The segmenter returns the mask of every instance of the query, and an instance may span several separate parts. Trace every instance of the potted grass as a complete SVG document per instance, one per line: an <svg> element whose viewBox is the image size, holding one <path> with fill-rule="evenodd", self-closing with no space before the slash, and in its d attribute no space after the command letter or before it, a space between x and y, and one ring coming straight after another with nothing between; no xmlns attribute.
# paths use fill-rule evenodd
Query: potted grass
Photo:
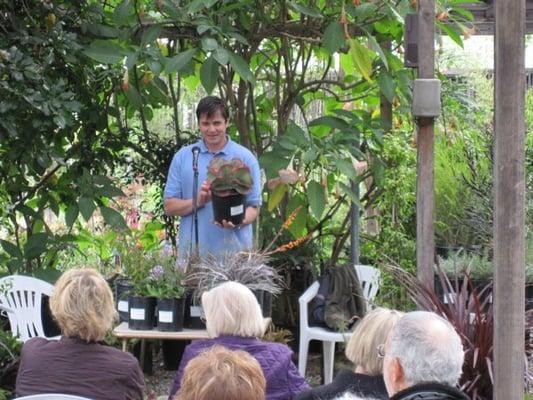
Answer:
<svg viewBox="0 0 533 400"><path fill-rule="evenodd" d="M197 296L206 291L225 282L230 281L238 282L248 287L256 296L261 307L265 317L271 317L272 296L276 296L281 293L283 285L282 279L275 269L268 264L269 258L264 253L256 252L240 252L238 253L231 253L215 256L209 255L203 258L194 266L194 270L190 276L190 280L196 282L196 292Z"/></svg>
<svg viewBox="0 0 533 400"><path fill-rule="evenodd" d="M245 195L250 192L253 182L250 170L240 159L236 158L230 160L226 160L220 157L215 157L208 166L208 175L207 180L210 184L210 188L212 193L212 203L215 221L220 223L224 220L231 222L235 225L241 224L244 218L245 212Z"/></svg>

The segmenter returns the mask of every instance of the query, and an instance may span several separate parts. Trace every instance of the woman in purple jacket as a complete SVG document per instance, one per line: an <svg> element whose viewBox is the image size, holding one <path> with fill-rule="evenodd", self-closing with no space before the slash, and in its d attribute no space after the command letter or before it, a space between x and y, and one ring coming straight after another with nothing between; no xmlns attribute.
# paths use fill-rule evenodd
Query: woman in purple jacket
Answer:
<svg viewBox="0 0 533 400"><path fill-rule="evenodd" d="M266 400L289 400L299 393L310 388L302 376L300 376L291 358L293 352L284 344L264 342L259 339L263 334L266 328L260 307L254 294L242 284L234 282L226 282L202 294L202 304L204 309L208 334L213 339L194 341L186 347L170 393L169 400L173 399L175 393L179 390L184 370L188 362L204 350L219 344L232 350L243 350L254 356L261 366L266 380Z"/></svg>

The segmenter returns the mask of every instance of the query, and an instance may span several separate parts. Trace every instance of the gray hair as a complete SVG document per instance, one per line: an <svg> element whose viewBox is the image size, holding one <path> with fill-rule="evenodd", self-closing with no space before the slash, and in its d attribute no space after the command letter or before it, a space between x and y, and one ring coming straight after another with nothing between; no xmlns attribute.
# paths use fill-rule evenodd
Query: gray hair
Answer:
<svg viewBox="0 0 533 400"><path fill-rule="evenodd" d="M390 340L389 355L398 359L403 369L405 382L410 386L424 382L437 382L444 383L455 387L461 374L464 360L464 352L460 337L450 323L435 313L423 311L416 311L408 313L398 321L393 330Z"/></svg>

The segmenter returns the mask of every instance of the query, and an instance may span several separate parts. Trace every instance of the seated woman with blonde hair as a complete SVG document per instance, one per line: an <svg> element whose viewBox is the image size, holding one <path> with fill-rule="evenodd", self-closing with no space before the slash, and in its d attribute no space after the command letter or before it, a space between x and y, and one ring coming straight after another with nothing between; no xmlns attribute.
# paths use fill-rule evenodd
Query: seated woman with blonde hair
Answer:
<svg viewBox="0 0 533 400"><path fill-rule="evenodd" d="M62 335L59 341L48 340L43 338L34 338L24 343L16 384L16 392L18 396L52 393L70 394L98 400L142 400L144 390L144 377L136 359L130 354L99 343L113 326L116 316L112 293L106 281L97 271L90 269L73 269L64 273L56 283L50 301L52 314L60 326Z"/></svg>
<svg viewBox="0 0 533 400"><path fill-rule="evenodd" d="M316 387L297 396L296 400L313 400L317 399L326 400L333 399L348 392L347 396L354 395L366 398L389 399L382 374L383 366L383 358L377 349L385 344L389 333L404 313L398 311L381 308L377 308L367 314L356 326L345 350L346 357L355 365L355 371L342 369L330 384Z"/></svg>
<svg viewBox="0 0 533 400"><path fill-rule="evenodd" d="M264 400L266 383L261 367L255 358L246 352L239 350L233 351L221 346L214 346L198 355L189 362L184 370L181 388L173 400Z"/></svg>
<svg viewBox="0 0 533 400"><path fill-rule="evenodd" d="M292 351L284 344L263 342L259 338L264 334L265 324L260 307L254 294L242 284L234 282L226 282L202 294L202 304L204 309L208 334L213 339L194 341L186 347L173 385L170 394L170 400L181 387L184 370L189 362L201 352L216 345L220 345L232 350L240 350L245 351L251 355L259 362L266 380L266 399L273 400L291 399L297 394L309 388L306 382L299 374L292 360Z"/></svg>

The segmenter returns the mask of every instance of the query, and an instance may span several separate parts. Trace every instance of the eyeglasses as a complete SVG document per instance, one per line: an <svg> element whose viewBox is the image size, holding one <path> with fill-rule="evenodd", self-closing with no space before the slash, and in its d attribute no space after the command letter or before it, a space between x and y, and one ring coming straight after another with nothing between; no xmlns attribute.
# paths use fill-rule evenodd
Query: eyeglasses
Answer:
<svg viewBox="0 0 533 400"><path fill-rule="evenodd" d="M381 344L376 347L377 353L379 358L384 358L385 356L385 345L383 344Z"/></svg>

